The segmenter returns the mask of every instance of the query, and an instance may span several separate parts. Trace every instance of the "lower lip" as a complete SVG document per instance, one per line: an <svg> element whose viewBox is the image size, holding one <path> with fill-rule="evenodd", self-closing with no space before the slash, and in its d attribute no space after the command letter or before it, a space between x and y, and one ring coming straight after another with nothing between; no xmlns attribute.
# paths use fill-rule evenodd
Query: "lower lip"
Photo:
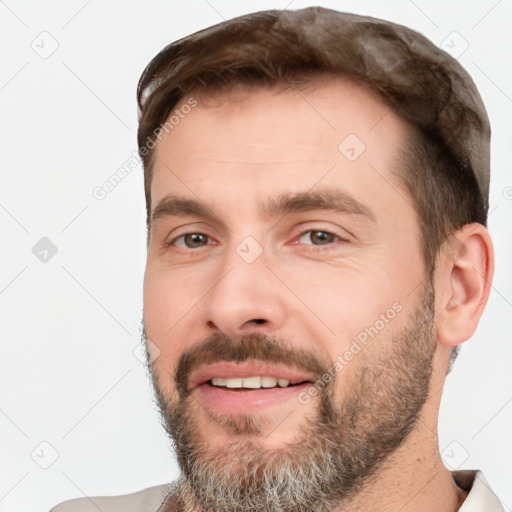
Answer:
<svg viewBox="0 0 512 512"><path fill-rule="evenodd" d="M239 389L231 389L223 387L217 387L206 383L199 386L196 391L199 393L201 401L212 411L222 414L247 414L282 404L285 402L295 398L299 405L298 395L312 385L309 383L305 383L285 388L281 388Z"/></svg>

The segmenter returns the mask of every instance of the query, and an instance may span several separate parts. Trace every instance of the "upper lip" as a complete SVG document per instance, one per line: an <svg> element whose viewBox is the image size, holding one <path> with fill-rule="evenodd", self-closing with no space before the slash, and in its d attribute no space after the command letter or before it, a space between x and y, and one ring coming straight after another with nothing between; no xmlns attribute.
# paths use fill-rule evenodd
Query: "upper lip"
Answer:
<svg viewBox="0 0 512 512"><path fill-rule="evenodd" d="M300 383L306 381L313 382L314 378L311 374L291 369L281 365L264 363L263 362L247 361L237 363L225 361L203 366L192 373L189 382L189 388L193 389L209 381L214 377L227 378L245 378L255 376L267 376L287 380L294 383Z"/></svg>

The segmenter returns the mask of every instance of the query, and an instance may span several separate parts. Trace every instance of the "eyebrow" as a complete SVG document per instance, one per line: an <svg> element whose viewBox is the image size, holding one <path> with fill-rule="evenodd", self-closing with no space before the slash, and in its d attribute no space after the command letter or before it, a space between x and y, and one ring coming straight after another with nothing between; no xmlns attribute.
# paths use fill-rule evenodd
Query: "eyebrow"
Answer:
<svg viewBox="0 0 512 512"><path fill-rule="evenodd" d="M373 211L367 206L342 189L336 188L321 191L297 193L293 194L283 194L274 199L268 200L262 207L262 211L270 217L274 217L296 212L305 212L315 210L329 210L339 213L359 215L366 217L371 221L376 222L376 217Z"/></svg>
<svg viewBox="0 0 512 512"><path fill-rule="evenodd" d="M153 210L151 214L150 224L154 224L159 219L164 217L189 216L198 216L220 222L220 218L204 203L199 200L172 195L167 195L161 200Z"/></svg>
<svg viewBox="0 0 512 512"><path fill-rule="evenodd" d="M370 208L343 190L339 189L329 189L323 191L283 194L268 200L259 206L260 211L267 216L272 217L283 216L290 213L306 212L316 210L330 210L338 213L358 215L365 217L376 223L376 216ZM151 214L151 224L164 217L191 216L196 216L222 223L221 219L202 201L195 199L172 195L167 195L156 205Z"/></svg>

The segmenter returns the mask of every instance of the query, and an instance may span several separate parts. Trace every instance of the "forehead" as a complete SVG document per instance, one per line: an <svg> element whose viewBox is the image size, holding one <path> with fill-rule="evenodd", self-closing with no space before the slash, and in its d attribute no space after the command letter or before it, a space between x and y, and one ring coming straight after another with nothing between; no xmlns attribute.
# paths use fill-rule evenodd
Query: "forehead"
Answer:
<svg viewBox="0 0 512 512"><path fill-rule="evenodd" d="M286 189L290 192L300 192L321 180L323 186L345 184L350 188L358 179L363 186L382 179L390 181L395 188L402 186L391 172L396 163L397 151L407 134L407 124L399 118L371 91L349 80L329 78L323 81L313 81L305 87L283 86L254 89L234 88L212 94L202 92L185 97L173 110L181 118L156 145L154 158L151 191L153 205L175 188L187 195L194 191L220 189L226 194L245 193L249 197L263 194L271 188ZM186 103L193 104L194 108L182 108Z"/></svg>

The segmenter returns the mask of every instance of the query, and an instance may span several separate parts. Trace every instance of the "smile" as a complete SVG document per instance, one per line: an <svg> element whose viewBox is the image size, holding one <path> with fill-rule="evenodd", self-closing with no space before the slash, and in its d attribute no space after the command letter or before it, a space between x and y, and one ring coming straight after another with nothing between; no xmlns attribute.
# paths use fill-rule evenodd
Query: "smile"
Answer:
<svg viewBox="0 0 512 512"><path fill-rule="evenodd" d="M263 388L268 389L277 387L284 388L298 384L294 383L286 379L267 376L250 376L252 377L240 378L230 378L214 377L208 382L212 385L218 387L224 387L232 389L259 389Z"/></svg>
<svg viewBox="0 0 512 512"><path fill-rule="evenodd" d="M245 361L240 363L224 362L217 363L202 367L193 373L189 382L190 388L204 406L211 412L230 415L249 414L281 405L290 400L295 399L299 407L298 395L308 387L312 385L315 379L312 375L296 371L281 365L275 365L251 361Z"/></svg>

